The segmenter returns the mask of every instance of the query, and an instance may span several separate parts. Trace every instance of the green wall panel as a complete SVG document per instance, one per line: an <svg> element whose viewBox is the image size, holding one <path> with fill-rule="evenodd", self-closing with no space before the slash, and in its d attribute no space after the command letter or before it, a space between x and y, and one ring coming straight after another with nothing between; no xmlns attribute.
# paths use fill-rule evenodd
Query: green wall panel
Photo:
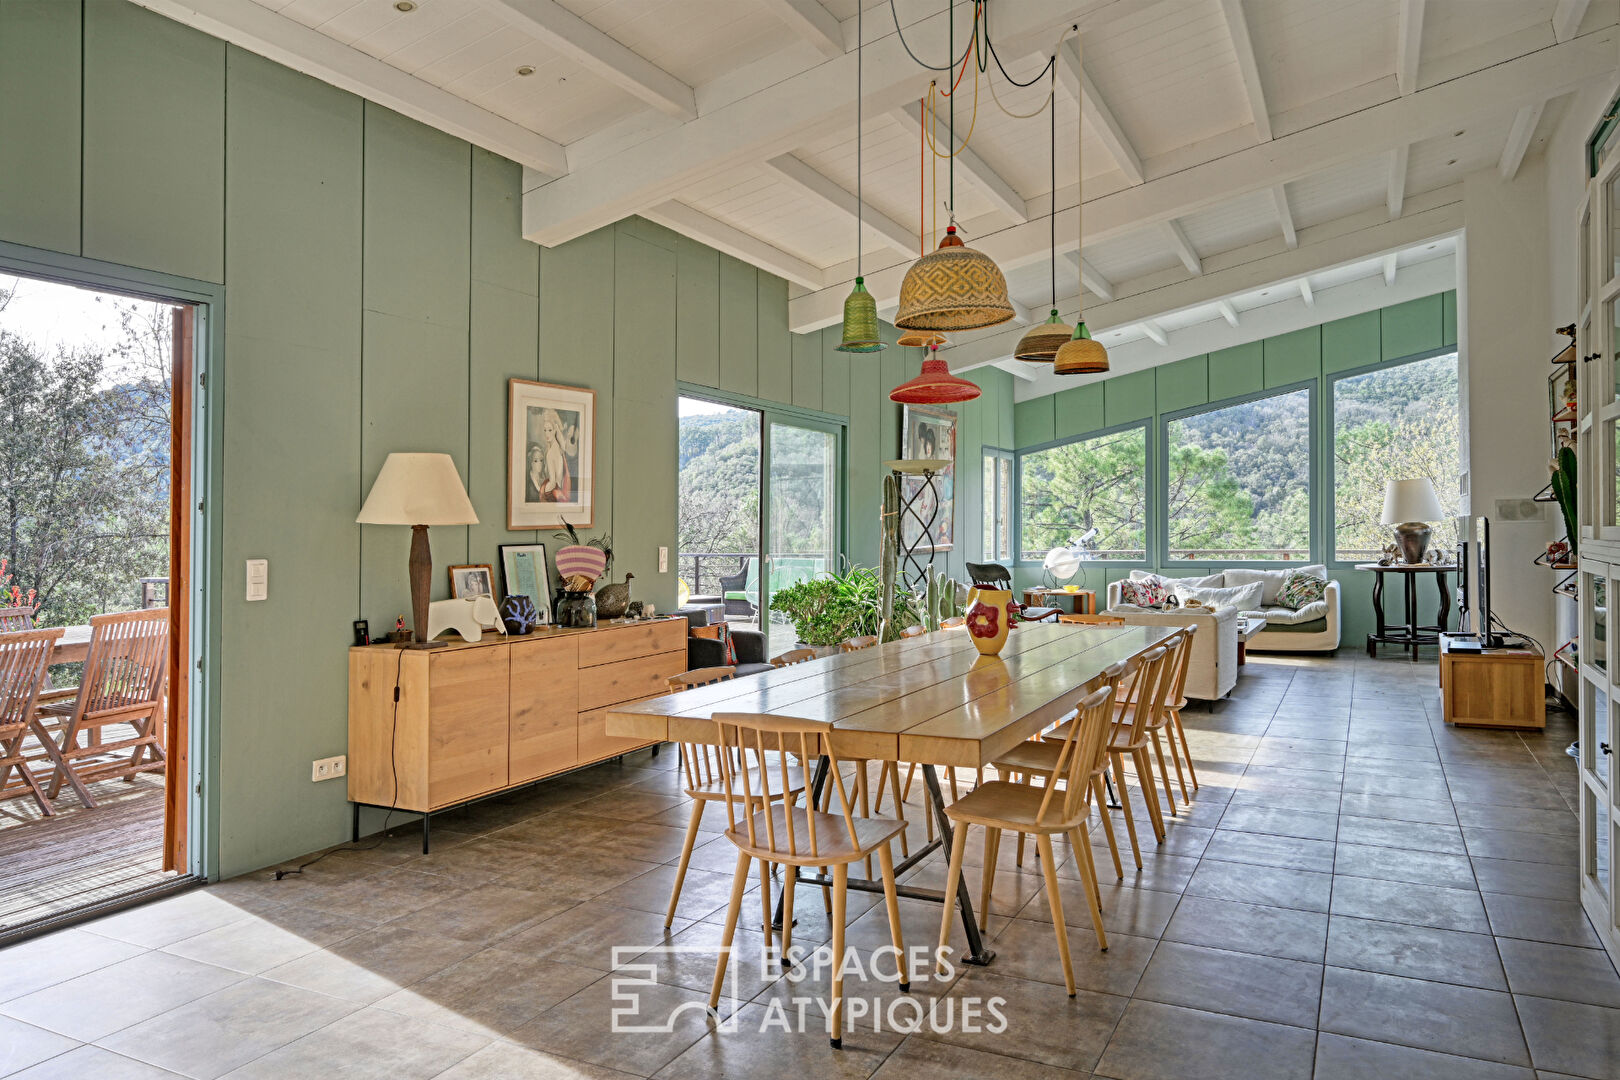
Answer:
<svg viewBox="0 0 1620 1080"><path fill-rule="evenodd" d="M1396 359L1441 347L1444 336L1442 304L1440 295L1421 298L1383 309L1381 313L1382 360Z"/></svg>
<svg viewBox="0 0 1620 1080"><path fill-rule="evenodd" d="M465 332L467 321L467 282L469 275L471 153L466 143L368 102L366 109L366 267L363 298L367 309Z"/></svg>
<svg viewBox="0 0 1620 1080"><path fill-rule="evenodd" d="M81 5L53 0L0 0L0 240L76 254L80 251Z"/></svg>
<svg viewBox="0 0 1620 1080"><path fill-rule="evenodd" d="M1317 378L1321 374L1322 352L1320 327L1313 326L1263 340L1264 378L1267 389Z"/></svg>
<svg viewBox="0 0 1620 1080"><path fill-rule="evenodd" d="M719 356L720 389L753 397L759 394L758 309L757 272L755 268L723 253L720 257Z"/></svg>
<svg viewBox="0 0 1620 1080"><path fill-rule="evenodd" d="M617 240L615 296L637 298L635 303L618 303L615 318L613 481L613 536L615 580L622 580L627 571L636 575L633 593L667 611L675 608L677 423L675 395L676 252L638 238L621 228ZM670 547L668 570L660 574L657 548Z"/></svg>
<svg viewBox="0 0 1620 1080"><path fill-rule="evenodd" d="M821 410L823 398L823 369L820 333L808 334L791 334L792 392L791 400L794 405L804 408Z"/></svg>
<svg viewBox="0 0 1620 1080"><path fill-rule="evenodd" d="M1034 445L1050 441L1055 438L1055 394L1016 403L1014 410L1015 441L1017 446Z"/></svg>
<svg viewBox="0 0 1620 1080"><path fill-rule="evenodd" d="M468 416L478 420L469 426L467 488L481 520L469 529L469 562L488 562L495 567L496 585L500 585L499 544L550 541L549 531L507 531L508 422L508 383L511 378L536 379L538 372L538 306L533 296L475 279L470 294L472 322L469 337Z"/></svg>
<svg viewBox="0 0 1620 1080"><path fill-rule="evenodd" d="M470 266L473 279L537 297L539 290L539 246L522 237L521 190L522 167L481 148L474 146L471 150L472 204Z"/></svg>
<svg viewBox="0 0 1620 1080"><path fill-rule="evenodd" d="M1381 323L1380 312L1376 310L1322 324L1323 371L1328 374L1378 362L1381 356Z"/></svg>
<svg viewBox="0 0 1620 1080"><path fill-rule="evenodd" d="M720 252L681 236L677 247L678 267L676 329L677 377L686 382L711 387L720 386L720 328L718 316L720 301Z"/></svg>
<svg viewBox="0 0 1620 1080"><path fill-rule="evenodd" d="M1204 404L1209 401L1209 368L1207 356L1196 356L1155 368L1155 375L1158 412L1168 412Z"/></svg>
<svg viewBox="0 0 1620 1080"><path fill-rule="evenodd" d="M901 441L901 418L903 406L891 402L888 395L893 388L911 377L912 365L905 354L913 350L891 347L876 355L879 384L873 397L878 404L879 430L878 452L882 455L898 458L905 454Z"/></svg>
<svg viewBox="0 0 1620 1080"><path fill-rule="evenodd" d="M1155 383L1153 370L1146 370L1122 375L1103 381L1104 393L1104 412L1105 424L1109 427L1153 416L1155 408Z"/></svg>
<svg viewBox="0 0 1620 1080"><path fill-rule="evenodd" d="M786 328L788 307L787 282L773 275L756 272L758 296L757 301L758 397L771 401L789 403L793 401L793 371L790 333Z"/></svg>
<svg viewBox="0 0 1620 1080"><path fill-rule="evenodd" d="M1455 346L1458 342L1457 305L1457 295L1454 290L1445 292L1441 295L1442 305L1442 344L1448 346Z"/></svg>
<svg viewBox="0 0 1620 1080"><path fill-rule="evenodd" d="M851 355L837 351L836 347L841 341L841 330L836 324L806 336L819 341L823 381L821 410L835 415L848 416L850 412L850 401ZM856 358L856 363L863 362Z"/></svg>
<svg viewBox="0 0 1620 1080"><path fill-rule="evenodd" d="M846 471L848 479L847 512L848 558L866 565L876 565L879 551L879 514L881 503L881 462L893 456L880 445L880 410L895 408L880 396L880 377L878 364L850 363L850 405Z"/></svg>
<svg viewBox="0 0 1620 1080"><path fill-rule="evenodd" d="M93 258L215 282L224 277L224 209L225 43L123 0L86 0L84 11L82 254Z"/></svg>
<svg viewBox="0 0 1620 1080"><path fill-rule="evenodd" d="M1264 388L1263 343L1258 341L1211 352L1208 356L1208 400L1217 401L1256 392Z"/></svg>
<svg viewBox="0 0 1620 1080"><path fill-rule="evenodd" d="M1054 438L1064 438L1100 429L1104 426L1103 383L1097 382L1064 390L1052 395L1055 413Z"/></svg>

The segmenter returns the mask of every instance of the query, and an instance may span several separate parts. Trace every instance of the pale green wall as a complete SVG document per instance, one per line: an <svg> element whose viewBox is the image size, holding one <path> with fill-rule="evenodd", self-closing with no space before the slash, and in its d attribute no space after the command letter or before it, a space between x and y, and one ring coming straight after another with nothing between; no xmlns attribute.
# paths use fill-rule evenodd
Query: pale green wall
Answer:
<svg viewBox="0 0 1620 1080"><path fill-rule="evenodd" d="M1313 382L1317 386L1315 435L1319 468L1325 471L1333 437L1326 386L1334 374L1422 354L1457 344L1456 293L1448 291L1328 323L1114 377L1018 403L1015 408L1016 446L1029 447L1151 418L1150 448L1156 485L1163 472L1159 456L1159 434L1163 415L1295 384ZM1319 495L1314 506L1316 561L1328 561L1330 577L1341 582L1342 645L1361 648L1374 626L1370 575L1324 558L1328 553L1331 501ZM1089 571L1089 584L1101 594L1107 584L1144 565L1117 564ZM1429 621L1439 600L1428 581L1419 599L1422 618ZM1165 570L1171 576L1199 576L1215 568L1213 564L1183 565ZM1403 620L1400 596L1392 592L1386 599L1386 615L1393 623ZM1036 584L1042 575L1038 565L1017 570L1019 584Z"/></svg>
<svg viewBox="0 0 1620 1080"><path fill-rule="evenodd" d="M225 285L225 355L210 358L224 385L223 597L220 636L205 645L221 659L219 870L228 876L346 838L348 815L342 784L310 784L309 761L343 751L346 739L346 650L354 617L382 629L409 606L404 568L409 530L354 525L358 505L386 454L397 449L442 449L461 466L481 524L432 530L438 596L450 562L496 562L498 544L537 536L505 530L506 379L517 375L597 390L596 532L613 532L619 571L634 570L638 596L672 607L674 575L657 573L656 547L675 545L675 380L849 417L849 553L875 563L880 462L898 455L898 412L885 391L919 369L919 350L890 349L876 357L835 353L836 329L799 339L788 332L786 283L639 218L545 251L520 238L519 169L515 164L120 0L75 1L0 0L0 240ZM984 399L963 408L961 461L976 464L979 444L1012 445L1011 376L986 369ZM271 560L270 599L243 602L243 560ZM977 503L977 468L964 469L957 536L979 543L960 521Z"/></svg>

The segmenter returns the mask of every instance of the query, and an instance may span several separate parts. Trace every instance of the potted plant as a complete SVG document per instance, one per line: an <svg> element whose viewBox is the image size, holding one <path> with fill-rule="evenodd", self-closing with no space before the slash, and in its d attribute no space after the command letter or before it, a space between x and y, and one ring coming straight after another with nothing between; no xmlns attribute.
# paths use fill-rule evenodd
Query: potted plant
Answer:
<svg viewBox="0 0 1620 1080"><path fill-rule="evenodd" d="M816 647L832 646L851 637L882 633L884 640L896 640L901 629L921 620L914 597L909 594L897 595L894 617L887 627L882 626L882 582L880 574L872 568L846 564L841 570L828 572L777 591L771 598L772 609L791 620L801 645Z"/></svg>

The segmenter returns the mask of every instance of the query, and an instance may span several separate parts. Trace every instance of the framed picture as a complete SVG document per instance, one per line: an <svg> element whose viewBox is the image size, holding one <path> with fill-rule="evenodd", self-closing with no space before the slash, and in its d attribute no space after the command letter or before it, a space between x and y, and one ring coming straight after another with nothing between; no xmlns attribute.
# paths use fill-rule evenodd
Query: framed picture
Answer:
<svg viewBox="0 0 1620 1080"><path fill-rule="evenodd" d="M902 516L902 540L909 546L921 538L923 550L950 551L954 545L954 462L956 455L956 412L939 407L908 405L903 406L901 458L906 459L935 459L952 462L935 475L931 492L924 477L907 475L902 480L902 504L916 496L915 510L923 521L933 520L926 538L922 537L922 526L909 514Z"/></svg>
<svg viewBox="0 0 1620 1080"><path fill-rule="evenodd" d="M593 525L594 394L592 390L513 378L509 382L508 528L514 530L560 527L565 521L579 529Z"/></svg>
<svg viewBox="0 0 1620 1080"><path fill-rule="evenodd" d="M503 572L503 586L505 596L520 595L527 596L533 601L541 623L548 624L552 621L550 600L551 590L545 544L500 545L499 551Z"/></svg>
<svg viewBox="0 0 1620 1080"><path fill-rule="evenodd" d="M493 601L495 597L492 581L492 567L488 564L472 564L468 565L453 565L448 568L451 597L472 599L482 595L487 596Z"/></svg>

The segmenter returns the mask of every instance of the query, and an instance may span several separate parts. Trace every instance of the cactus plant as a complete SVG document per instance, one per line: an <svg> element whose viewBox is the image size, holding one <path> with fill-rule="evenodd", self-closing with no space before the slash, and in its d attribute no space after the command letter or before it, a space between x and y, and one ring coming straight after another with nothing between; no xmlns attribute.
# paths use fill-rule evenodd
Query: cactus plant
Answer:
<svg viewBox="0 0 1620 1080"><path fill-rule="evenodd" d="M880 568L882 591L879 635L881 640L888 641L898 637L900 628L893 626L899 563L900 495L899 476L891 471L883 478L881 519Z"/></svg>
<svg viewBox="0 0 1620 1080"><path fill-rule="evenodd" d="M1573 447L1560 447L1552 467L1552 489L1563 516L1570 552L1570 561L1574 562L1578 556L1579 525L1576 499L1577 459Z"/></svg>

